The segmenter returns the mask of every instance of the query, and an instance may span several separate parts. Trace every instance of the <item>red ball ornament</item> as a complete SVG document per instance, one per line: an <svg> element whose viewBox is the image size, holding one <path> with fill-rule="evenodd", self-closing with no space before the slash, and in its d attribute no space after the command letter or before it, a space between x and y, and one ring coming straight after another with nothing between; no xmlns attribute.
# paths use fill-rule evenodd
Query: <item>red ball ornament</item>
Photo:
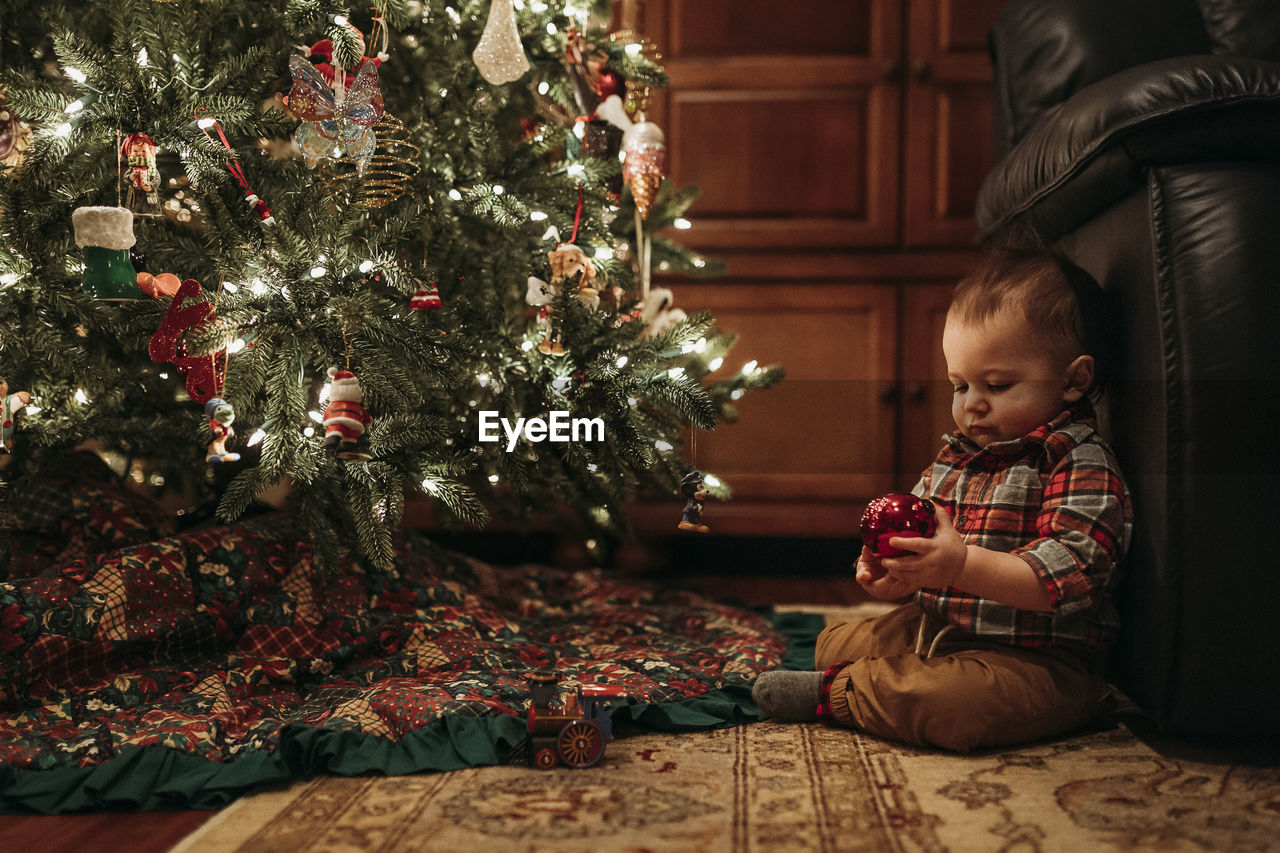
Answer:
<svg viewBox="0 0 1280 853"><path fill-rule="evenodd" d="M625 85L620 77L614 73L609 71L605 71L600 74L596 80L597 90L602 100L612 95L617 95L624 98L625 92Z"/></svg>
<svg viewBox="0 0 1280 853"><path fill-rule="evenodd" d="M929 500L903 493L892 493L871 501L861 519L860 531L863 544L879 557L895 557L913 553L889 546L889 540L895 536L912 537L932 537L936 531L937 524L934 512L934 504Z"/></svg>

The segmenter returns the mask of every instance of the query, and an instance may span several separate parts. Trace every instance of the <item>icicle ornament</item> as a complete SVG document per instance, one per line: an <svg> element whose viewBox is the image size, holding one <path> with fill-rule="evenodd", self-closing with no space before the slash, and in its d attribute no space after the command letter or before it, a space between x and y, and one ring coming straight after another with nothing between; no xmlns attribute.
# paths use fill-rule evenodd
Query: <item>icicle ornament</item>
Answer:
<svg viewBox="0 0 1280 853"><path fill-rule="evenodd" d="M530 66L520 39L512 0L493 0L482 36L471 56L484 79L491 84L498 85L514 82L527 72Z"/></svg>

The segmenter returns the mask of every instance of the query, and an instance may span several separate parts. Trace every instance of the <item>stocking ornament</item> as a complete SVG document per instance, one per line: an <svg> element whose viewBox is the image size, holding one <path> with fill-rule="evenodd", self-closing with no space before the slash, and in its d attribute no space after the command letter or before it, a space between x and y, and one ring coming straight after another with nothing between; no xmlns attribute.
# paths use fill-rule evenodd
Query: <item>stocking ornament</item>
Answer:
<svg viewBox="0 0 1280 853"><path fill-rule="evenodd" d="M82 248L85 264L83 281L84 289L91 296L108 301L123 301L141 298L145 295L137 286L135 273L128 251L136 242L133 227L134 213L125 207L82 207L73 211L72 220L76 243Z"/></svg>
<svg viewBox="0 0 1280 853"><path fill-rule="evenodd" d="M484 32L472 55L473 60L484 79L495 86L512 82L523 76L530 66L520 39L512 0L492 0Z"/></svg>

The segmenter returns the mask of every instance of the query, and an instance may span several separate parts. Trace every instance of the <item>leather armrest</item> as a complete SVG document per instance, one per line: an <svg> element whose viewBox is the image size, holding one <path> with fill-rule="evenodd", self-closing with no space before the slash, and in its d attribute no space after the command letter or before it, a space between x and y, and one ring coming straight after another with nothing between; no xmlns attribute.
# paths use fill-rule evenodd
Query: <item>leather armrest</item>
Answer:
<svg viewBox="0 0 1280 853"><path fill-rule="evenodd" d="M1047 112L985 180L977 202L978 228L985 238L1016 222L1034 229L1050 243L1142 182L1144 166L1226 160L1280 161L1280 63L1241 57L1202 55L1166 59L1131 68L1086 87Z"/></svg>

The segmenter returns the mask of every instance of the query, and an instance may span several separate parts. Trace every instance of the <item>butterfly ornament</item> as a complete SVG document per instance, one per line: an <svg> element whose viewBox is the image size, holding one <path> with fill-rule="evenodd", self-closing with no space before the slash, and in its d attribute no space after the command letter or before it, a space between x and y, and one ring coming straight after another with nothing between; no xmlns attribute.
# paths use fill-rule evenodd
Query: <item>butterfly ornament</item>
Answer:
<svg viewBox="0 0 1280 853"><path fill-rule="evenodd" d="M339 83L336 91L330 87L313 65L301 56L295 54L290 57L292 87L285 101L286 110L303 121L295 133L294 140L310 167L323 158L348 156L355 161L359 174L363 175L374 153L377 138L372 128L384 115L384 105L375 63L366 61L361 64L349 89L344 89Z"/></svg>

